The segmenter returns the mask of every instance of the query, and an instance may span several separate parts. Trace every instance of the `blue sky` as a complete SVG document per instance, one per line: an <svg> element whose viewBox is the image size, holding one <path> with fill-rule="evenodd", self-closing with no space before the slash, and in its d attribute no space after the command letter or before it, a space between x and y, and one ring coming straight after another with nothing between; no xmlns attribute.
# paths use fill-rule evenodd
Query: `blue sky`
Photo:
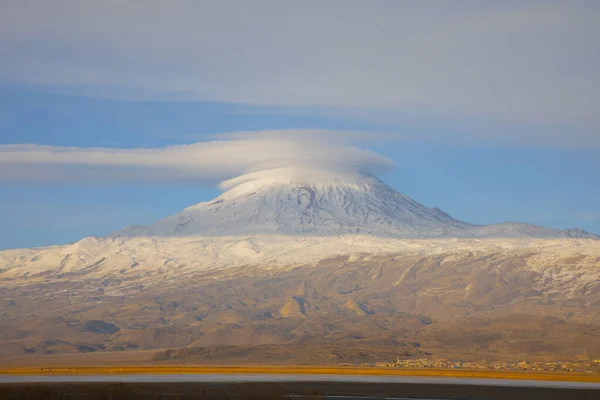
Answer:
<svg viewBox="0 0 600 400"><path fill-rule="evenodd" d="M597 150L546 147L483 145L459 145L415 137L371 146L373 150L394 160L398 167L380 177L396 189L427 205L440 207L455 217L475 223L485 223L518 220L559 228L578 227L600 233L600 184L600 158ZM190 143L209 138L212 133L251 129L316 128L391 132L391 127L331 117L313 116L285 108L244 106L215 103L132 102L81 97L70 95L40 93L12 88L0 90L0 123L1 139L4 144L33 143L59 146L136 148ZM0 248L23 247L71 242L87 235L104 235L128 225L149 223L177 212L187 206L212 198L220 192L217 188L203 185L123 182L89 182L68 183L4 182L0 188ZM400 136L403 130L400 126L396 131Z"/></svg>
<svg viewBox="0 0 600 400"><path fill-rule="evenodd" d="M21 144L119 149L152 148L214 140L214 133L278 129L320 129L391 134L395 140L363 140L359 144L394 161L396 168L380 177L396 189L429 206L437 206L453 216L476 224L517 220L558 228L579 227L600 234L600 76L600 56L593 50L600 31L594 17L600 10L599 3L586 1L561 2L543 1L490 3L459 1L450 9L441 2L308 2L292 6L261 0L249 9L243 2L138 2L95 4L58 0L52 4L33 0L3 1L0 6L0 52L5 55L0 66L0 145ZM31 180L11 173L16 164L0 163L0 249L73 242L87 235L104 235L128 225L149 223L220 193L213 185L186 182L97 180Z"/></svg>

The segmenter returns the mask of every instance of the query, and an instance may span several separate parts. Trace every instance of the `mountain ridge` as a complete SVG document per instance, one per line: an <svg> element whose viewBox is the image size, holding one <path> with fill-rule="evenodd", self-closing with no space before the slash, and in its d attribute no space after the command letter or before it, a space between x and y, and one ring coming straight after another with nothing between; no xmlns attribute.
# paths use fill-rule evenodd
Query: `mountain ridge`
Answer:
<svg viewBox="0 0 600 400"><path fill-rule="evenodd" d="M5 301L0 309L0 358L18 355L199 347L217 349L227 345L242 350L244 359L261 362L279 359L324 363L337 356L346 361L345 348L382 358L390 354L420 357L425 352L449 359L457 352L468 352L469 357L547 355L549 351L566 358L600 358L600 247L594 235L578 229L558 230L513 222L480 226L459 221L439 209L426 207L368 175L306 175L260 172L224 183L225 192L211 201L200 203L147 227L128 228L109 237L88 237L67 246L0 251L0 294ZM219 360L233 360L226 354L218 353ZM302 354L294 355L289 351L302 347ZM260 346L273 346L265 353Z"/></svg>
<svg viewBox="0 0 600 400"><path fill-rule="evenodd" d="M575 228L561 230L517 222L477 225L455 219L437 207L430 208L395 190L377 178L369 175L336 176L306 182L289 176L249 174L226 184L229 189L214 199L191 206L177 214L146 226L132 226L113 233L110 237L155 236L179 236L196 235L219 236L235 234L264 234L334 236L352 234L391 238L571 238L600 239L600 236Z"/></svg>

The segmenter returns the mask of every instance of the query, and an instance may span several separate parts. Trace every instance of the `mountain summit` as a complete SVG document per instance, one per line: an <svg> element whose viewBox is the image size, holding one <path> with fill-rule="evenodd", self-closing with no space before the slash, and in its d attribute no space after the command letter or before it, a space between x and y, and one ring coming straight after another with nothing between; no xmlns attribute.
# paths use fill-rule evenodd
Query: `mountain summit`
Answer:
<svg viewBox="0 0 600 400"><path fill-rule="evenodd" d="M437 208L429 208L398 192L373 176L365 174L350 174L294 169L278 169L247 174L223 183L222 187L228 190L213 200L192 206L175 215L148 226L133 226L117 232L112 236L120 237L143 236L186 236L190 235L219 236L258 234L272 234L310 236L370 235L378 237L401 238L469 237L474 238L494 237L499 238L552 238L571 237L600 239L595 235L578 229L558 230L515 222L487 225L473 225L456 219Z"/></svg>

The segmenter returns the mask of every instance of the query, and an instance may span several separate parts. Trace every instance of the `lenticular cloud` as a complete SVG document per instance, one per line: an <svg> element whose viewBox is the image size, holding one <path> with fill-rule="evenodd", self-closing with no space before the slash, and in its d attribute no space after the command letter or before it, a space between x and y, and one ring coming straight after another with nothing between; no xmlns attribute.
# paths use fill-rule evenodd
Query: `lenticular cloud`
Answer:
<svg viewBox="0 0 600 400"><path fill-rule="evenodd" d="M66 182L82 180L139 181L214 183L224 180L223 188L235 186L236 178L243 180L257 176L291 176L304 180L310 180L333 175L340 176L366 173L377 174L393 168L392 161L380 155L354 145L361 137L355 134L345 136L342 132L322 131L269 131L247 132L219 135L212 141L150 149L145 148L127 149L66 147L35 145L0 145L0 181L35 181Z"/></svg>

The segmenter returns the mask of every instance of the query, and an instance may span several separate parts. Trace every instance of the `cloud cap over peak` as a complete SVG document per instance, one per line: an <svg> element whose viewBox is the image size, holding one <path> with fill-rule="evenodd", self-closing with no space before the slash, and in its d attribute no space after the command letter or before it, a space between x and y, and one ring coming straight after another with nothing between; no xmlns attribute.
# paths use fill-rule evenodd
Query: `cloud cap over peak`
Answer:
<svg viewBox="0 0 600 400"><path fill-rule="evenodd" d="M65 182L84 180L176 181L183 181L206 184L231 179L244 174L282 169L300 170L308 168L312 171L320 171L324 175L333 173L350 175L367 173L376 174L390 170L395 165L392 161L371 151L354 146L339 132L290 130L274 131L240 132L222 135L222 139L191 144L149 149L142 148L128 149L66 147L28 144L18 145L0 145L0 180ZM350 135L351 142L356 142L356 135Z"/></svg>

